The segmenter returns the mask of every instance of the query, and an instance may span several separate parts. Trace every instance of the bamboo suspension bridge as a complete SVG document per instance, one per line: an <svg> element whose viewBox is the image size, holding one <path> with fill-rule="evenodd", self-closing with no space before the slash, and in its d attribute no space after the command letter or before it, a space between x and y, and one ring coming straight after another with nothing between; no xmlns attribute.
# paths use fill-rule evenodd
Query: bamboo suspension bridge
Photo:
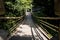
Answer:
<svg viewBox="0 0 60 40"><path fill-rule="evenodd" d="M7 28L9 29L5 31L5 30L2 30L0 29L0 40L60 40L60 17L38 17L38 16L34 15L34 13L32 12L33 11L31 7L31 12L27 12L25 14L23 14L18 17L16 16L16 17L9 17L9 16L5 16L3 17L2 16L0 17L0 21L3 27L4 26L2 23L4 22L4 20L15 20L16 22L14 23L14 21L12 23L14 23L14 25L9 28L9 26ZM5 7L4 7L4 4L2 0L0 0L2 2L0 3L1 5L0 5L0 8L1 10L0 11L1 14L0 15L3 15L5 11ZM49 20L58 20L59 22L58 23L59 23L59 26L54 25L46 21L47 20L49 21ZM40 11L41 8L34 9L35 11ZM13 9L13 12L15 13ZM3 21L1 22L2 19ZM11 23L10 25L12 25ZM9 1L8 4L9 4ZM44 7L41 7L44 8ZM11 15L11 14L8 14ZM20 11L18 13L19 13ZM13 5L14 6L14 5ZM14 8L13 8L14 9ZM9 11L9 10L8 10ZM10 11L11 11L11 10ZM17 11L17 10L16 10ZM15 14L16 15L16 14ZM8 22L9 23L9 22ZM9 24L8 24L9 25ZM5 27L4 28L5 28Z"/></svg>
<svg viewBox="0 0 60 40"><path fill-rule="evenodd" d="M42 20L39 20L40 24L41 22L40 26L33 21L32 16L33 15L33 17L37 17L35 15L31 14L31 12L26 12L26 15L25 16L17 17L1 17L0 19L8 19L6 20L11 19L18 19L19 20L15 26L9 29L9 32L12 34L6 39L9 40L50 40L54 37L43 27L43 25L52 30L56 32L59 32L59 27L53 25ZM50 18L51 21L51 19L56 20L58 20L56 19L60 20L60 18ZM44 17L39 18L41 19L45 19ZM22 18L22 20L24 21L20 22ZM50 19L47 17L46 19ZM23 20L23 18L24 18L24 19ZM58 29L58 30L57 31L57 29Z"/></svg>

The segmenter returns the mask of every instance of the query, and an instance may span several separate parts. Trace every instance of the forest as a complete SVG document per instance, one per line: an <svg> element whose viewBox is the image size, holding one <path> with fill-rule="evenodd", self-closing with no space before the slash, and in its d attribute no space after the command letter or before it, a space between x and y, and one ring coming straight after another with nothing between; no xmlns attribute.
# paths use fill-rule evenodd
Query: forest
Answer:
<svg viewBox="0 0 60 40"><path fill-rule="evenodd" d="M0 17L21 17L17 19L0 19L0 29L3 29L9 32L10 33L14 30L15 30L17 24L24 20L24 19L26 15L24 14L28 11L31 12L32 15L31 15L34 22L38 24L41 28L47 32L47 34L49 37L58 35L58 32L57 32L60 22L60 20L55 20L54 21L55 17L59 17L57 18L55 19L57 19L60 17L59 16L55 14L54 5L54 0L37 0L39 1L35 0L4 0L4 3L5 13L2 15ZM45 17L46 17L46 18L45 19ZM50 19L49 20L49 18L50 18ZM53 18L54 18L54 19L53 20ZM51 21L51 19L52 19L52 20ZM13 29L13 30L12 31L12 29Z"/></svg>

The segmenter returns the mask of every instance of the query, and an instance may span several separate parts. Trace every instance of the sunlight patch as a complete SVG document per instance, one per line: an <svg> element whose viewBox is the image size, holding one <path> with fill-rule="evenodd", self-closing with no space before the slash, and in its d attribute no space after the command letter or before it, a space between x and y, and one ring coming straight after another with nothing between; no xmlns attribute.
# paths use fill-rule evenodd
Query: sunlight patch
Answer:
<svg viewBox="0 0 60 40"><path fill-rule="evenodd" d="M0 40L4 40L3 39L0 35Z"/></svg>

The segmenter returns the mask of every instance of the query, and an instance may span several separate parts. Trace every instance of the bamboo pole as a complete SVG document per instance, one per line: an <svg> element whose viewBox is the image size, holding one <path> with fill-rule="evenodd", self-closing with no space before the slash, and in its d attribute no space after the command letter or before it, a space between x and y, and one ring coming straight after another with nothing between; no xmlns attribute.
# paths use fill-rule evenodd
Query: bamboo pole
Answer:
<svg viewBox="0 0 60 40"><path fill-rule="evenodd" d="M20 17L0 17L0 19L22 19L20 18L24 17L24 15Z"/></svg>
<svg viewBox="0 0 60 40"><path fill-rule="evenodd" d="M33 16L39 19L44 19L55 20L60 20L60 17L39 17L35 15L32 13Z"/></svg>

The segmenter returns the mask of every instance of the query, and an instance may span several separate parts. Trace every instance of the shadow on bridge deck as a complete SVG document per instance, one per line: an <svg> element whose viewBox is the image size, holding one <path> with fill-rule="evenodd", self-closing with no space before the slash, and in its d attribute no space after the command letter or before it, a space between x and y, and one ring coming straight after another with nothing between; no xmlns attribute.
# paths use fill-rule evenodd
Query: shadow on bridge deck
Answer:
<svg viewBox="0 0 60 40"><path fill-rule="evenodd" d="M32 37L30 36L22 36L22 37L18 35L14 36L13 36L8 40L32 40Z"/></svg>

